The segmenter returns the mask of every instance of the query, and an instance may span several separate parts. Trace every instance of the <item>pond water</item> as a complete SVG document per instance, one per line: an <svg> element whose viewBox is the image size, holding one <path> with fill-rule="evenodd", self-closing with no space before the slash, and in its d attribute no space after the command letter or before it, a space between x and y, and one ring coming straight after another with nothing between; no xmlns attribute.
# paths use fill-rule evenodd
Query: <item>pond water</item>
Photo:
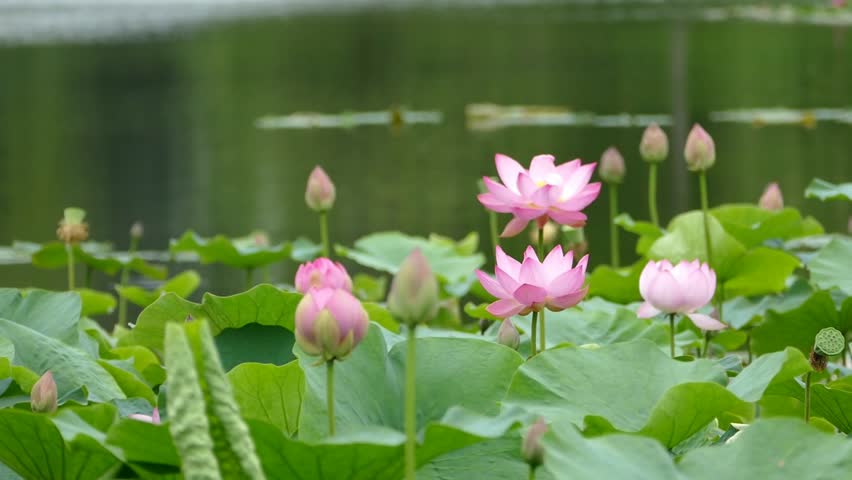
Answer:
<svg viewBox="0 0 852 480"><path fill-rule="evenodd" d="M493 155L500 151L525 162L536 153L553 153L561 160L596 161L607 146L616 145L627 158L628 176L621 193L622 209L636 218L646 218L646 168L637 155L642 114L669 121L675 156L664 165L659 192L662 219L698 205L697 179L686 173L681 159L682 141L692 122L701 122L717 141L717 165L709 172L711 203L756 201L767 181L779 181L787 203L817 217L830 230L846 229L848 205L805 200L802 193L812 176L834 181L850 180L852 144L852 32L842 22L786 21L724 9L711 11L615 2L602 6L509 3L497 5L376 7L372 2L346 2L346 9L282 9L278 3L253 2L253 8L207 24L214 10L195 5L193 12L169 13L168 2L126 2L150 11L142 28L122 16L122 2L104 2L117 13L92 0L88 8L102 13L102 20L70 7L67 18L48 1L41 12L7 10L0 29L0 175L0 242L51 240L64 206L74 205L86 208L94 237L126 248L127 229L135 219L146 223L142 248L162 249L189 227L203 234L241 235L260 227L276 240L318 236L316 218L303 204L304 182L313 166L320 163L337 183L338 203L331 215L331 239L347 245L368 232L396 229L413 234L437 233L458 237L477 229L487 247L487 215L475 199L479 176L494 174ZM479 129L468 118L472 104L543 107L592 114L593 122L522 121ZM392 117L399 108L415 111L429 119L407 125L357 124L349 113L323 128L266 128L257 120L301 112L365 112L363 118ZM587 210L592 263L608 262L608 207L604 196ZM30 266L1 266L0 286L62 287L63 271L34 271ZM242 272L207 268L205 289L228 294L243 284ZM623 232L622 258L632 258L633 241ZM286 281L294 265L279 266L272 274ZM62 19L80 17L88 21L67 26ZM760 110L783 109L760 119Z"/></svg>

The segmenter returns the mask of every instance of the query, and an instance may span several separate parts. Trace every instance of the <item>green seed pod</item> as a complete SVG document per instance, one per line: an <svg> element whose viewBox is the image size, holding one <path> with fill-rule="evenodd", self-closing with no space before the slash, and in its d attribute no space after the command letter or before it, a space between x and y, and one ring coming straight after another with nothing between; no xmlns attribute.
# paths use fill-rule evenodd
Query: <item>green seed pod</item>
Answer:
<svg viewBox="0 0 852 480"><path fill-rule="evenodd" d="M844 350L845 344L845 339L842 333L836 329L829 327L819 331L815 337L814 351L822 355L829 356L838 355Z"/></svg>

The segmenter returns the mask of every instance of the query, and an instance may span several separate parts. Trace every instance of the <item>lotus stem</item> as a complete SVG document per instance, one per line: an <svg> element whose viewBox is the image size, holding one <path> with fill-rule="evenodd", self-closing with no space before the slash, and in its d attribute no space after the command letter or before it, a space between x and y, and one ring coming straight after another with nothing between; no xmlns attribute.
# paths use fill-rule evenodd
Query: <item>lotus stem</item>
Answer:
<svg viewBox="0 0 852 480"><path fill-rule="evenodd" d="M746 340L747 356L748 364L752 364L752 356L753 356L751 344L751 334L750 330L747 334Z"/></svg>
<svg viewBox="0 0 852 480"><path fill-rule="evenodd" d="M540 320L540 341L539 352L542 352L546 350L545 316L545 311L542 309L539 320ZM540 260L544 261L544 226L540 226L538 230L538 255ZM535 342L535 338L533 338L533 343Z"/></svg>
<svg viewBox="0 0 852 480"><path fill-rule="evenodd" d="M700 185L701 206L703 214L704 231L706 252L707 256L707 261L710 267L714 268L712 257L713 257L712 252L711 238L709 228L709 214L707 184L705 171L701 171L699 175Z"/></svg>
<svg viewBox="0 0 852 480"><path fill-rule="evenodd" d="M659 227L659 218L657 208L656 196L657 176L657 163L649 163L649 181L648 192L649 210L651 222L656 226Z"/></svg>
<svg viewBox="0 0 852 480"><path fill-rule="evenodd" d="M611 263L614 268L620 267L619 248L618 229L615 223L615 218L618 214L618 199L617 184L609 184L608 187L609 191L610 231Z"/></svg>
<svg viewBox="0 0 852 480"><path fill-rule="evenodd" d="M537 333L538 313L537 311L533 311L532 313L530 342L531 352L530 358L534 357L537 353L536 341L537 337Z"/></svg>
<svg viewBox="0 0 852 480"><path fill-rule="evenodd" d="M669 314L670 336L670 350L671 358L675 358L675 326L674 324L675 316L674 312Z"/></svg>
<svg viewBox="0 0 852 480"><path fill-rule="evenodd" d="M119 319L118 324L123 326L127 324L127 300L125 296L119 293ZM129 281L129 269L127 264L124 264L121 271L119 284L122 289L126 287ZM130 257L138 250L139 237L131 235L128 253Z"/></svg>
<svg viewBox="0 0 852 480"><path fill-rule="evenodd" d="M528 480L535 480L536 474L535 476L536 467L530 465L529 468Z"/></svg>
<svg viewBox="0 0 852 480"><path fill-rule="evenodd" d="M405 404L405 429L406 433L405 456L405 480L416 480L416 425L417 421L416 416L416 379L415 375L416 367L416 337L415 333L416 325L411 325L408 329L407 356L406 361Z"/></svg>
<svg viewBox="0 0 852 480"><path fill-rule="evenodd" d="M709 345L711 336L711 332L708 330L704 332L704 347L702 355L703 358L707 358L709 355Z"/></svg>
<svg viewBox="0 0 852 480"><path fill-rule="evenodd" d="M805 379L805 407L804 418L806 423L809 423L810 419L811 397L811 378L812 372L807 372Z"/></svg>
<svg viewBox="0 0 852 480"><path fill-rule="evenodd" d="M75 273L74 254L73 245L70 243L66 243L66 250L68 259L67 263L68 273L68 286L69 290L74 290L75 286Z"/></svg>
<svg viewBox="0 0 852 480"><path fill-rule="evenodd" d="M89 288L91 287L92 279L94 271L87 263L85 266L84 288Z"/></svg>
<svg viewBox="0 0 852 480"><path fill-rule="evenodd" d="M328 229L327 211L322 211L319 213L320 221L321 251L321 256L328 258L330 257L330 247Z"/></svg>
<svg viewBox="0 0 852 480"><path fill-rule="evenodd" d="M326 361L326 369L327 373L326 384L327 407L329 430L329 436L335 436L335 424L334 401L334 359Z"/></svg>
<svg viewBox="0 0 852 480"><path fill-rule="evenodd" d="M253 278L254 268L250 267L249 267L245 269L246 274L245 283L245 290L249 290L252 287L253 283Z"/></svg>
<svg viewBox="0 0 852 480"><path fill-rule="evenodd" d="M499 241L498 228L498 221L496 213L492 211L489 211L489 227L491 239L492 247L492 251L496 251L496 248L500 245Z"/></svg>

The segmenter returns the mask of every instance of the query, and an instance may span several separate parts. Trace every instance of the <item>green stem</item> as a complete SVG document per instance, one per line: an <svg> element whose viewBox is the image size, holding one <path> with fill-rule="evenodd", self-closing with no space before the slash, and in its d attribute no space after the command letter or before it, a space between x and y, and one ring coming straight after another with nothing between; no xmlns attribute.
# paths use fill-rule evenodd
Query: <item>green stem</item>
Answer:
<svg viewBox="0 0 852 480"><path fill-rule="evenodd" d="M500 245L499 241L498 228L498 222L497 215L494 211L489 211L489 223L490 233L492 245L492 251L496 251L496 248Z"/></svg>
<svg viewBox="0 0 852 480"><path fill-rule="evenodd" d="M619 248L618 229L615 223L615 218L618 213L618 200L617 185L613 184L608 185L609 195L610 225L610 231L611 263L614 268L620 267Z"/></svg>
<svg viewBox="0 0 852 480"><path fill-rule="evenodd" d="M87 263L85 266L85 275L84 286L85 288L89 288L91 287L92 279L94 271Z"/></svg>
<svg viewBox="0 0 852 480"><path fill-rule="evenodd" d="M246 291L250 289L252 287L253 283L253 277L254 269L250 267L245 269L246 273L245 285L245 289Z"/></svg>
<svg viewBox="0 0 852 480"><path fill-rule="evenodd" d="M705 244L708 264L713 268L713 258L711 241L709 227L709 207L706 176L706 172L701 171L699 175L700 183L700 189L701 205L703 213Z"/></svg>
<svg viewBox="0 0 852 480"><path fill-rule="evenodd" d="M711 334L709 330L704 332L704 347L702 355L703 358L707 358L709 353L709 346Z"/></svg>
<svg viewBox="0 0 852 480"><path fill-rule="evenodd" d="M671 358L675 358L675 327L674 323L675 317L675 313L669 314L670 334L670 350Z"/></svg>
<svg viewBox="0 0 852 480"><path fill-rule="evenodd" d="M73 245L69 243L66 243L66 249L68 260L67 264L68 270L68 286L69 290L74 290L75 286L75 270Z"/></svg>
<svg viewBox="0 0 852 480"><path fill-rule="evenodd" d="M659 227L659 218L657 208L656 194L657 176L657 164L652 162L649 166L649 179L648 196L650 217L651 221L655 226Z"/></svg>
<svg viewBox="0 0 852 480"><path fill-rule="evenodd" d="M125 296L119 293L119 319L118 324L122 326L127 325L127 300ZM121 290L126 287L129 281L129 269L127 265L123 265L121 272L119 285ZM139 240L138 237L131 236L128 254L131 258L137 249Z"/></svg>
<svg viewBox="0 0 852 480"><path fill-rule="evenodd" d="M808 372L806 375L805 384L805 410L804 417L806 423L809 423L810 418L811 396L811 376L812 372Z"/></svg>
<svg viewBox="0 0 852 480"><path fill-rule="evenodd" d="M540 325L540 345L538 351L542 352L546 350L545 316L545 312L543 309L539 317ZM540 226L538 230L538 255L540 260L544 261L544 227Z"/></svg>
<svg viewBox="0 0 852 480"><path fill-rule="evenodd" d="M327 211L322 211L319 213L320 219L321 252L322 257L330 258L330 247L328 231Z"/></svg>
<svg viewBox="0 0 852 480"><path fill-rule="evenodd" d="M416 325L412 325L408 330L407 354L406 363L405 398L405 429L406 433L405 456L405 480L416 480L416 379L415 375L416 357L416 337L415 333Z"/></svg>
<svg viewBox="0 0 852 480"><path fill-rule="evenodd" d="M266 283L271 283L271 266L268 266L264 268L263 273L263 282Z"/></svg>
<svg viewBox="0 0 852 480"><path fill-rule="evenodd" d="M546 344L545 321L545 311L546 310L542 309L539 320L540 326L540 338L539 353L546 351Z"/></svg>
<svg viewBox="0 0 852 480"><path fill-rule="evenodd" d="M751 339L751 332L747 333L746 343L747 353L748 364L752 364L752 358L753 352L752 354Z"/></svg>
<svg viewBox="0 0 852 480"><path fill-rule="evenodd" d="M535 477L536 467L530 465L529 468L528 480L535 480Z"/></svg>
<svg viewBox="0 0 852 480"><path fill-rule="evenodd" d="M335 424L334 401L334 359L326 361L327 379L326 377L327 397L327 407L329 431L329 436L335 436Z"/></svg>
<svg viewBox="0 0 852 480"><path fill-rule="evenodd" d="M531 326L531 332L530 341L531 353L530 358L534 357L537 353L536 341L537 337L537 333L538 313L537 311L533 311L532 315Z"/></svg>

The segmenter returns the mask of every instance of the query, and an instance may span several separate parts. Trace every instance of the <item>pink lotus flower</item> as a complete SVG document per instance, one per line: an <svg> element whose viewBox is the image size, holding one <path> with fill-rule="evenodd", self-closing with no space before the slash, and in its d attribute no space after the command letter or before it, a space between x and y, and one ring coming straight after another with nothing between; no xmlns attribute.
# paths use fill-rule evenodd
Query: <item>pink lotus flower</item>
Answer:
<svg viewBox="0 0 852 480"><path fill-rule="evenodd" d="M519 314L523 315L546 308L552 311L559 311L574 306L584 298L588 289L583 287L588 259L587 254L572 268L573 252L563 253L561 245L557 245L541 263L531 245L525 252L523 264L505 254L499 245L496 250L496 264L495 271L496 279L479 270L476 273L483 287L498 299L487 307L488 312L500 318L506 318Z"/></svg>
<svg viewBox="0 0 852 480"><path fill-rule="evenodd" d="M352 292L352 281L345 268L338 262L334 262L327 258L322 257L300 265L295 276L295 284L297 291L304 294L313 289L329 288L334 289L342 289L348 292Z"/></svg>
<svg viewBox="0 0 852 480"><path fill-rule="evenodd" d="M369 323L368 316L360 302L346 290L325 288L311 290L302 299L298 305L295 314L295 335L297 344L308 354L322 356L323 360L345 359L365 336Z"/></svg>
<svg viewBox="0 0 852 480"><path fill-rule="evenodd" d="M154 408L151 416L146 415L142 414L131 414L128 418L148 423L157 424L161 424L158 408Z"/></svg>
<svg viewBox="0 0 852 480"><path fill-rule="evenodd" d="M502 185L486 177L482 178L489 192L478 195L479 201L487 208L496 212L513 214L514 218L508 223L501 236L506 237L514 236L522 231L530 221L537 220L541 227L550 219L564 225L579 227L584 225L587 217L580 211L597 198L601 187L600 183L588 184L595 167L594 163L583 165L579 159L556 166L552 155L538 155L533 158L529 171L525 169L513 159L498 153L495 157L496 166Z"/></svg>
<svg viewBox="0 0 852 480"><path fill-rule="evenodd" d="M726 325L709 316L694 312L710 302L715 292L716 284L716 274L707 264L697 261L683 261L674 266L667 259L659 262L650 261L641 273L639 288L645 303L638 309L638 317L649 318L662 313L681 313L689 317L696 326L703 330L720 330L726 328Z"/></svg>

